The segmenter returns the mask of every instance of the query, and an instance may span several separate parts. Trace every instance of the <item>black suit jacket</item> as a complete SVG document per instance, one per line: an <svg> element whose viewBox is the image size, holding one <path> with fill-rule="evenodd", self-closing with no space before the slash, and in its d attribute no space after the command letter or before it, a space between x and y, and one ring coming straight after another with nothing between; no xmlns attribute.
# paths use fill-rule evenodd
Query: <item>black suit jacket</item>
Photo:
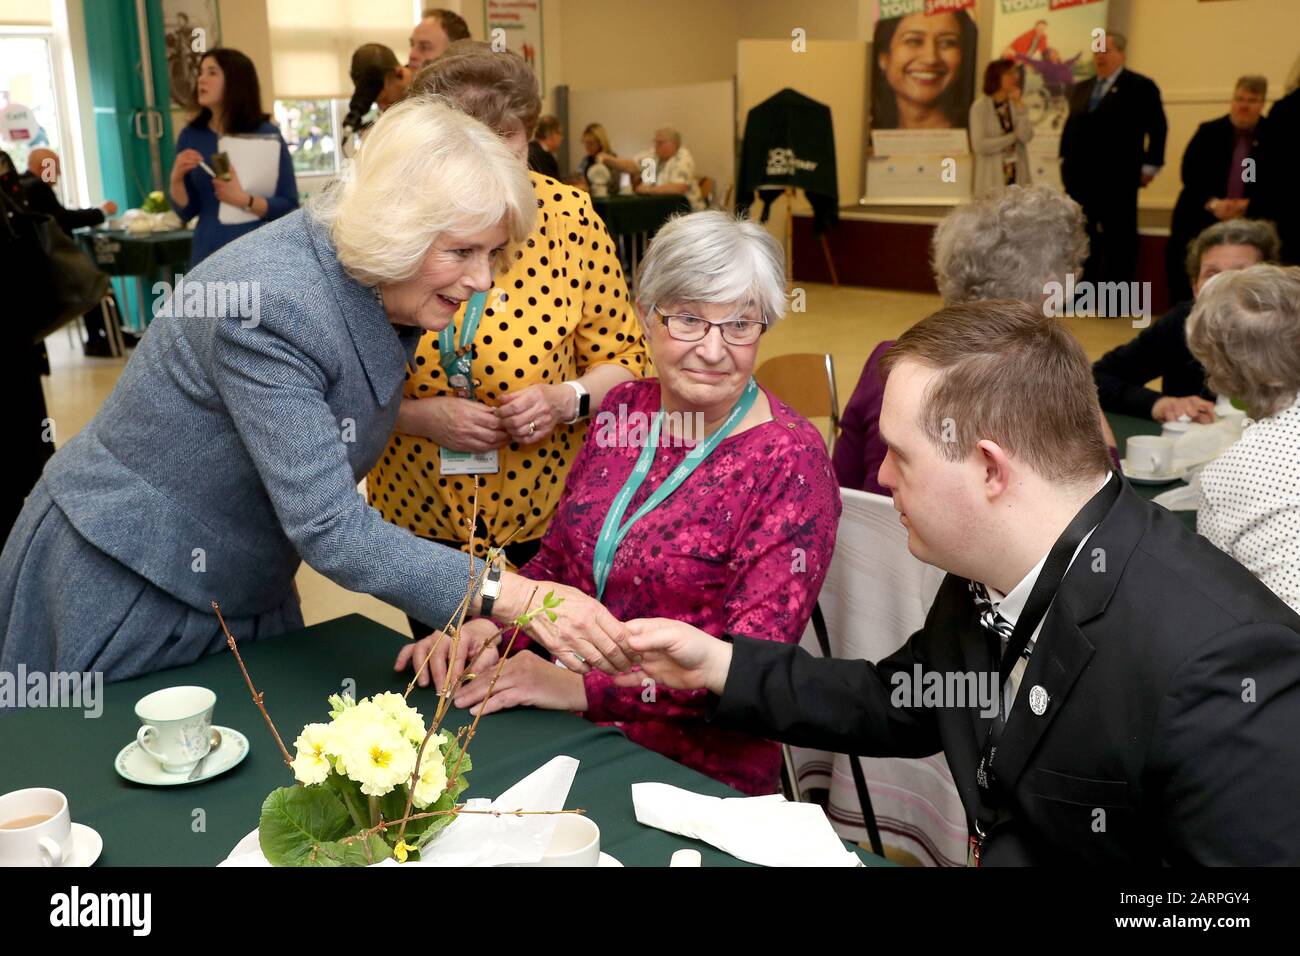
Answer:
<svg viewBox="0 0 1300 956"><path fill-rule="evenodd" d="M1209 199L1226 197L1228 174L1236 143L1236 131L1227 115L1200 125L1184 152L1181 170L1183 187L1173 213L1171 233L1185 243L1218 220L1204 208ZM1267 121L1262 118L1253 133L1250 156L1257 158L1257 152ZM1244 183L1245 196L1254 202L1256 181Z"/></svg>
<svg viewBox="0 0 1300 956"><path fill-rule="evenodd" d="M98 225L104 222L106 218L102 208L68 209L63 206L47 182L30 173L25 173L19 178L29 206L34 211L51 216L65 233L71 235L73 229L81 227Z"/></svg>
<svg viewBox="0 0 1300 956"><path fill-rule="evenodd" d="M1206 370L1191 353L1186 340L1186 322L1195 302L1187 301L1176 305L1132 340L1109 351L1092 366L1103 411L1150 419L1154 404L1163 395L1180 397L1194 395L1213 401L1216 396L1206 387ZM1150 390L1145 383L1161 377L1161 391Z"/></svg>
<svg viewBox="0 0 1300 956"><path fill-rule="evenodd" d="M1013 816L990 831L984 846L985 864L1300 864L1300 618L1242 567L1127 486L1074 561L1044 622L992 765ZM710 719L792 744L868 756L920 757L943 750L971 823L978 808L976 769L989 723L976 708L892 706L896 675L913 675L915 666L938 672L988 671L991 660L985 632L978 623L966 580L950 575L940 588L923 627L898 651L879 662L816 659L798 647L738 637L723 696L709 699ZM1027 700L1036 684L1051 695L1043 716L1033 714Z"/></svg>
<svg viewBox="0 0 1300 956"><path fill-rule="evenodd" d="M1060 149L1062 179L1068 194L1085 206L1105 201L1116 192L1136 191L1140 187L1141 167L1145 165L1163 166L1167 126L1158 87L1152 80L1125 67L1093 113L1089 113L1087 106L1097 79L1093 78L1074 87L1071 95L1070 113L1062 133Z"/></svg>
<svg viewBox="0 0 1300 956"><path fill-rule="evenodd" d="M1290 264L1300 264L1300 185L1294 171L1295 157L1300 154L1300 88L1276 102L1270 110L1264 134L1260 138L1260 157L1258 167L1258 189L1248 213L1253 218L1269 219L1276 223L1282 240L1282 262Z"/></svg>

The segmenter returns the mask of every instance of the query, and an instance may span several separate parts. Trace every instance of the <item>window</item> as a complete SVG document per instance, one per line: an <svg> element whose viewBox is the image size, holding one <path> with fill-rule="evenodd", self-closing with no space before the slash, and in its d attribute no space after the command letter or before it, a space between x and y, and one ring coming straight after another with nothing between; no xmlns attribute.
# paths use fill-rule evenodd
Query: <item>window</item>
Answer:
<svg viewBox="0 0 1300 956"><path fill-rule="evenodd" d="M63 145L49 38L45 35L24 35L5 32L0 35L0 108L20 105L29 108L35 121L35 129L25 128L10 140L0 128L0 148L7 152L19 172L26 171L29 151L43 147L62 153Z"/></svg>
<svg viewBox="0 0 1300 956"><path fill-rule="evenodd" d="M276 100L274 104L274 118L287 145L296 175L333 175L339 171L338 139L339 101L327 99Z"/></svg>

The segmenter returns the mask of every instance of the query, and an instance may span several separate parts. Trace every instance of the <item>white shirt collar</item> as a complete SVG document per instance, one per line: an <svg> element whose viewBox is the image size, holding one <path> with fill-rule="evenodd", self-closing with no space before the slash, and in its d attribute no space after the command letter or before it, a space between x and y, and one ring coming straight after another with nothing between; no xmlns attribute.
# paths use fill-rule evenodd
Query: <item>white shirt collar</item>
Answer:
<svg viewBox="0 0 1300 956"><path fill-rule="evenodd" d="M1017 623L1019 615L1022 611L1044 566L1048 555L1044 554L1032 569L1005 595L990 586L985 585L994 609L1013 626ZM1094 529L1091 529L1080 543L1071 559L1071 565L1084 545ZM1112 479L1112 473L1108 472L1104 481L1097 487L1098 492Z"/></svg>

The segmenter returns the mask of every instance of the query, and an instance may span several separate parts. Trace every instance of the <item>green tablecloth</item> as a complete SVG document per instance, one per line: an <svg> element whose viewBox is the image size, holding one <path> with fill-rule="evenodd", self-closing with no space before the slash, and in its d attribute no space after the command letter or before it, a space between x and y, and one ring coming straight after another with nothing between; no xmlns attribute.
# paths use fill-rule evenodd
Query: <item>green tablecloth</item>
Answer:
<svg viewBox="0 0 1300 956"><path fill-rule="evenodd" d="M1162 425L1154 420L1108 413L1106 417L1119 444L1120 456L1124 456L1128 439L1136 435L1161 435ZM1139 484L1130 482L1132 488L1144 498L1151 499L1164 492L1179 487L1183 487L1187 482L1179 481L1158 485ZM1196 524L1196 512L1183 510L1172 512L1194 531Z"/></svg>
<svg viewBox="0 0 1300 956"><path fill-rule="evenodd" d="M0 792L32 786L53 787L67 794L73 818L98 830L105 843L100 866L210 866L224 859L239 840L256 827L262 801L270 791L293 781L230 653L223 651L191 665L104 687L102 716L93 720L72 709L20 710L0 719ZM485 716L470 750L475 762L466 796L494 797L559 753L581 760L568 804L585 810L601 829L602 849L627 865L666 866L675 849L699 848L706 866L737 866L741 862L706 845L636 823L629 785L654 780L715 796L739 795L730 788L627 740L621 733L567 713L518 709ZM288 748L306 723L327 720L327 696L340 691L346 678L355 681L357 696L404 688L406 676L393 673L392 661L406 638L357 614L262 642L241 645L241 653ZM213 723L235 728L250 738L250 753L241 765L203 784L161 788L133 784L119 777L112 766L117 752L133 739L139 724L133 712L135 701L158 688L190 684L210 687L218 696ZM435 708L432 689L416 688L410 700L428 718ZM469 714L454 710L445 724L453 729L469 722ZM206 815L206 832L193 832L196 809ZM867 852L858 851L867 865L887 863Z"/></svg>
<svg viewBox="0 0 1300 956"><path fill-rule="evenodd" d="M602 219L611 235L622 236L645 233L653 235L669 217L677 213L690 211L690 205L685 196L669 195L616 195L607 197L592 197L593 208Z"/></svg>
<svg viewBox="0 0 1300 956"><path fill-rule="evenodd" d="M119 230L96 229L77 229L76 237L101 270L111 275L154 277L158 270L169 267L186 268L190 258L193 233L190 229L140 235L135 235ZM173 281L169 275L164 277L168 282Z"/></svg>

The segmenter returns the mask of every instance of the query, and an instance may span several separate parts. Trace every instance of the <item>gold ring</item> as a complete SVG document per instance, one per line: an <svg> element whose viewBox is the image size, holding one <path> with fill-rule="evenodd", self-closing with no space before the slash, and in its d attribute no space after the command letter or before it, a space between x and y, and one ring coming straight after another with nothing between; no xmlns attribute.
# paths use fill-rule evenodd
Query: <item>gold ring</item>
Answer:
<svg viewBox="0 0 1300 956"><path fill-rule="evenodd" d="M537 427L534 421L530 421L530 430L529 432L530 436L536 433Z"/></svg>

